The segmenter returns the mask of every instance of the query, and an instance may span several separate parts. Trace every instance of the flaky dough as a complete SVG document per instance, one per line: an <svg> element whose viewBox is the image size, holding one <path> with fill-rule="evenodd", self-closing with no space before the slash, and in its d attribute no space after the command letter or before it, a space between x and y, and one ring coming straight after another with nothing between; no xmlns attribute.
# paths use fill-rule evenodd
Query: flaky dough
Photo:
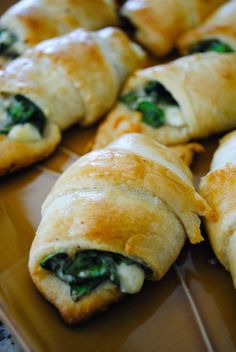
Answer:
<svg viewBox="0 0 236 352"><path fill-rule="evenodd" d="M137 134L129 134L122 137L106 148L87 154L72 165L59 179L45 201L42 208L42 219L31 249L29 263L29 269L33 280L38 288L59 310L65 320L69 323L79 322L120 297L121 293L112 285L109 290L98 287L92 295L85 296L78 303L73 302L69 294L69 287L55 276L40 267L40 261L49 254L59 252L66 252L71 255L78 251L88 249L102 250L119 253L130 258L135 258L143 261L152 270L152 274L148 278L152 280L159 280L166 272L177 257L188 235L192 243L201 242L200 223L199 214L211 217L211 210L203 199L195 192L192 182L192 175L188 167L167 148L157 143L149 137Z"/></svg>
<svg viewBox="0 0 236 352"><path fill-rule="evenodd" d="M53 38L72 31L80 27L89 30L95 30L112 25L116 25L118 22L116 14L116 9L115 2L111 0L36 0L23 0L9 8L0 18L0 27L6 29L10 30L17 35L22 45L22 49L24 50L46 39Z"/></svg>
<svg viewBox="0 0 236 352"><path fill-rule="evenodd" d="M0 74L0 94L20 94L28 98L42 110L48 122L58 126L61 131L74 124L89 125L93 123L112 107L116 99L122 84L127 76L141 64L145 56L143 52L137 45L133 44L123 32L114 28L107 28L96 32L89 32L79 29L69 34L42 42L35 47L26 51L22 57L11 62ZM52 138L43 136L41 141L36 143L22 143L9 140L2 135L0 141L0 155L5 155L1 157L0 166L1 174L11 171L21 166L25 166L48 155L56 146L61 138Z"/></svg>
<svg viewBox="0 0 236 352"><path fill-rule="evenodd" d="M178 37L184 32L200 23L219 6L225 2L225 0L160 0L127 0L120 12L131 21L136 28L135 37L140 43L154 54L160 56L168 54L173 48Z"/></svg>
<svg viewBox="0 0 236 352"><path fill-rule="evenodd" d="M219 40L228 45L236 52L236 0L231 0L216 11L201 25L196 28L189 31L185 33L179 38L178 45L179 49L182 54L187 54L190 48L196 44L202 41L214 39Z"/></svg>
<svg viewBox="0 0 236 352"><path fill-rule="evenodd" d="M158 128L154 128L142 122L142 117L141 113L130 109L123 103L119 102L109 114L99 128L97 134L95 141L94 148L98 148L109 143L122 134L134 132L142 133L150 136L162 143L168 145L173 145L187 142L193 139L207 137L219 132L228 131L236 127L236 54L225 54L210 53L206 54L197 54L179 59L167 64L152 67L135 72L127 82L121 95L123 95L136 89L149 81L156 81L162 84L172 95L177 102L179 106L182 116L181 124L175 126L166 124Z"/></svg>
<svg viewBox="0 0 236 352"><path fill-rule="evenodd" d="M205 223L208 235L214 251L219 260L223 265L231 273L236 289L236 206L235 202L236 186L236 132L232 132L224 137L221 141L220 145L215 154L212 163L210 172L206 176L202 178L200 185L200 192L212 208L214 212L214 218L205 220Z"/></svg>

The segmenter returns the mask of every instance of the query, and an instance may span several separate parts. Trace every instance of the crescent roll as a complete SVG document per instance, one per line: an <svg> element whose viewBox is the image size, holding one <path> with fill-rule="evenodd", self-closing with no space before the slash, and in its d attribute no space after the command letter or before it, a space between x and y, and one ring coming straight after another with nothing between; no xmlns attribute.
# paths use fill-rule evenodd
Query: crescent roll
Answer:
<svg viewBox="0 0 236 352"><path fill-rule="evenodd" d="M198 214L211 217L211 210L207 204L194 190L191 173L187 166L167 148L157 143L151 138L138 134L127 134L104 149L92 152L82 157L70 167L66 171L58 180L42 206L42 219L30 251L29 268L32 279L42 294L57 307L65 321L69 324L77 323L103 309L126 294L134 294L140 290L145 279L158 281L167 271L179 254L187 235L192 243L201 242L200 221Z"/></svg>
<svg viewBox="0 0 236 352"><path fill-rule="evenodd" d="M219 53L234 52L236 51L236 0L232 0L227 3L214 12L207 21L200 26L185 33L180 38L178 42L178 47L182 54L189 54L199 52L215 51Z"/></svg>
<svg viewBox="0 0 236 352"><path fill-rule="evenodd" d="M121 16L123 17L124 27L131 32L136 40L155 55L160 56L166 55L174 48L177 38L184 32L200 23L219 6L225 2L225 0L157 0L127 0L121 9Z"/></svg>
<svg viewBox="0 0 236 352"><path fill-rule="evenodd" d="M172 145L187 142L193 139L207 137L219 132L227 131L236 127L236 75L236 54L222 54L211 53L207 54L197 54L179 59L170 63L149 68L135 72L127 82L120 97L119 102L109 114L99 129L95 141L94 148L99 148L108 144L113 140L124 133L135 132L146 134L167 145Z"/></svg>
<svg viewBox="0 0 236 352"><path fill-rule="evenodd" d="M80 27L89 30L96 30L108 26L117 24L116 8L114 0L26 0L22 0L8 9L0 19L0 55L7 60L14 58L20 55L26 49L44 40L62 35L70 32Z"/></svg>
<svg viewBox="0 0 236 352"><path fill-rule="evenodd" d="M83 125L90 125L96 121L114 105L121 86L124 81L130 73L140 66L145 56L143 52L137 45L132 43L121 30L113 28L107 28L96 32L89 32L79 29L69 34L43 42L33 48L26 51L24 55L10 63L6 66L5 70L0 72L0 175L27 165L50 154L59 142L61 137L61 131L76 123Z"/></svg>
<svg viewBox="0 0 236 352"><path fill-rule="evenodd" d="M202 178L200 185L200 192L212 208L215 213L215 219L207 219L205 223L208 235L214 251L217 257L224 267L231 273L235 287L236 289L236 206L235 202L236 186L236 132L234 131L224 137L221 141L220 145L215 154L211 166L211 170L206 176Z"/></svg>

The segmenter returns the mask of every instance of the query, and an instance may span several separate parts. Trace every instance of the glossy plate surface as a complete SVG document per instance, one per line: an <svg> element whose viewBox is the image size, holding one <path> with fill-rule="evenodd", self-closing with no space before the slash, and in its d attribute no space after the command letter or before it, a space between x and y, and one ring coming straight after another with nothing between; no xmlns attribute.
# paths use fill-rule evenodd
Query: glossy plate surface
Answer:
<svg viewBox="0 0 236 352"><path fill-rule="evenodd" d="M96 316L90 321L76 328L69 328L64 325L57 312L38 292L31 281L27 269L28 253L35 231L40 220L40 206L58 177L70 163L85 152L94 132L93 130L82 130L73 127L73 131L67 132L62 144L54 155L46 161L23 171L1 179L0 186L0 317L8 326L26 351L49 352L71 351L96 352L147 352L179 351L183 352L216 351L228 352L236 350L236 296L230 276L215 259L207 243L192 247L187 243L177 262L163 279L156 283L146 283L141 293L131 296L112 306L105 312ZM200 176L207 172L212 153L216 145L216 141L207 141L207 151L198 157L194 165L194 172L197 182ZM0 10L2 11L14 1L1 1Z"/></svg>

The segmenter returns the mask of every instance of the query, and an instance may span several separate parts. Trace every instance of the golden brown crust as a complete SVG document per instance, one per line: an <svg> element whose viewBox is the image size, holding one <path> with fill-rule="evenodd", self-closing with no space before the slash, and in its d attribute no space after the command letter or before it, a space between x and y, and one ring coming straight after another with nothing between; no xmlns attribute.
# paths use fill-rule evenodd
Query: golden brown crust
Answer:
<svg viewBox="0 0 236 352"><path fill-rule="evenodd" d="M225 2L225 0L213 0L209 1L199 0L174 0L170 1L162 0L127 0L122 9L122 14L130 19L137 29L135 33L135 38L143 45L154 54L160 56L165 55L172 50L178 37L184 32L200 23L212 12L219 6Z"/></svg>
<svg viewBox="0 0 236 352"><path fill-rule="evenodd" d="M48 301L54 305L59 311L64 321L69 325L74 325L84 320L88 319L96 312L104 311L109 305L121 299L123 295L117 287L108 282L98 287L90 294L80 299L79 304L71 299L68 285L66 285L55 276L40 269L38 272L30 272L35 278L34 282L38 288ZM59 291L61 295L57 295Z"/></svg>
<svg viewBox="0 0 236 352"><path fill-rule="evenodd" d="M76 123L88 125L93 123L113 106L121 85L127 76L140 65L145 55L140 48L134 45L122 31L114 28L107 28L97 32L87 32L81 29L64 36L48 40L29 50L20 58L13 61L0 74L0 94L21 94L29 99L41 109L47 120L59 126L61 130L65 129ZM47 156L54 150L60 139L58 130L58 136L51 136L53 140L46 139L36 143L23 143L12 141L2 136L0 143L0 150L3 154L0 163L0 174L15 170L28 165Z"/></svg>
<svg viewBox="0 0 236 352"><path fill-rule="evenodd" d="M114 109L109 113L105 119L100 125L97 131L92 149L98 149L102 148L106 146L117 138L127 133L143 133L141 121L141 114L137 112L129 110L125 105L121 103L117 103Z"/></svg>
<svg viewBox="0 0 236 352"><path fill-rule="evenodd" d="M28 1L23 1L11 7L0 19L0 25L4 28L8 28L17 34L26 47L32 46L46 39L55 37L70 32L75 29L81 27L88 30L96 30L108 26L117 24L117 18L115 10L115 4L113 1L97 0L59 0L55 1L51 0L35 0L30 2Z"/></svg>
<svg viewBox="0 0 236 352"><path fill-rule="evenodd" d="M93 149L98 149L110 143L117 138L124 134L129 133L140 133L144 134L153 138L159 142L169 146L171 145L175 145L187 142L190 140L189 132L187 126L185 122L183 122L183 126L173 127L175 126L163 126L159 128L154 128L142 122L142 116L140 112L134 111L128 108L122 103L118 103L111 111L106 117L99 127L95 139ZM128 91L128 87L129 81L125 87L125 91L129 92ZM152 80L151 76L150 78L145 81ZM155 76L153 76L153 80L155 80Z"/></svg>
<svg viewBox="0 0 236 352"><path fill-rule="evenodd" d="M88 249L108 251L121 254L135 260L141 260L152 270L152 274L147 278L158 281L166 272L177 257L184 243L187 233L190 239L194 243L201 241L199 214L210 216L211 210L202 198L194 191L191 172L183 162L167 148L140 134L131 134L122 137L105 149L92 152L81 158L68 169L59 179L45 201L42 210L42 220L31 248L29 266L32 278L41 292L59 309L66 321L77 322L94 313L120 297L119 290L104 292L103 288L98 288L96 293L75 304L68 300L68 287L39 266L40 261L46 256L52 253L63 252L73 255L77 252Z"/></svg>
<svg viewBox="0 0 236 352"><path fill-rule="evenodd" d="M146 134L145 125L141 123L141 115L137 112L129 110L122 104L119 104L108 116L105 121L103 121L99 127L92 146L91 145L92 150L98 149L102 148L106 146L114 140L124 134L131 133L142 133ZM204 150L203 146L197 143L189 143L187 144L181 144L173 146L169 146L186 164L186 165L190 166L193 160L195 154L203 152Z"/></svg>
<svg viewBox="0 0 236 352"><path fill-rule="evenodd" d="M205 223L208 235L214 251L220 262L224 265L226 269L230 271L236 288L236 271L235 252L236 210L235 200L236 184L236 161L234 149L236 141L236 134L234 131L222 139L220 146L215 153L210 172L206 176L202 178L199 189L201 194L212 208L214 213L214 218L205 220Z"/></svg>
<svg viewBox="0 0 236 352"><path fill-rule="evenodd" d="M202 179L200 186L200 192L212 208L215 213L215 221L206 221L206 226L208 235L215 253L221 263L229 270L229 259L227 253L227 249L230 238L234 232L234 228L232 225L225 223L226 217L235 211L235 201L234 192L236 189L236 168L226 167L211 172Z"/></svg>
<svg viewBox="0 0 236 352"><path fill-rule="evenodd" d="M48 124L44 133L43 137L40 141L34 142L19 142L11 140L4 136L0 134L0 176L28 166L32 164L49 156L55 149L59 143L61 139L61 134L59 129L56 125Z"/></svg>
<svg viewBox="0 0 236 352"><path fill-rule="evenodd" d="M191 166L192 163L194 158L195 154L198 154L204 152L204 148L201 144L197 143L190 143L186 144L178 145L170 147L171 150L182 160L183 160L186 165Z"/></svg>
<svg viewBox="0 0 236 352"><path fill-rule="evenodd" d="M189 31L185 33L179 38L178 45L179 50L183 54L188 54L190 48L202 41L213 39L217 39L228 45L236 51L236 2L233 0L227 3L214 12L207 21L198 27Z"/></svg>
<svg viewBox="0 0 236 352"><path fill-rule="evenodd" d="M171 123L167 123L160 127L154 128L142 122L142 116L140 112L132 111L121 102L116 105L106 118L99 128L95 140L94 149L99 148L111 142L112 140L125 133L137 132L145 134L166 145L174 145L184 143L196 138L202 138L207 137L213 134L229 130L236 127L236 108L234 102L236 99L236 54L225 54L209 53L207 54L197 54L179 59L167 64L152 67L135 72L127 82L121 95L123 95L145 85L149 81L156 81L162 84L172 95L177 102L179 106L181 114L181 121L177 124Z"/></svg>
<svg viewBox="0 0 236 352"><path fill-rule="evenodd" d="M28 51L20 58L10 63L0 75L0 92L26 95L30 99L39 106L49 120L57 124L63 129L67 128L73 124L79 122L84 125L92 124L112 107L122 84L127 76L142 64L145 55L142 50L132 43L121 30L113 28L108 28L95 32L88 32L80 29L66 35L43 42Z"/></svg>

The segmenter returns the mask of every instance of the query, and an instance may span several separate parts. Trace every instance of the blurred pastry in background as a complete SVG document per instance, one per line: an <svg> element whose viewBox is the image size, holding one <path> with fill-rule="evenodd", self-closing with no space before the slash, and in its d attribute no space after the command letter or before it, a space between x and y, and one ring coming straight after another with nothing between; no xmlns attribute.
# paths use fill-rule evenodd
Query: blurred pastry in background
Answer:
<svg viewBox="0 0 236 352"><path fill-rule="evenodd" d="M236 54L225 54L209 53L207 54L197 54L185 57L163 65L159 65L135 72L127 82L121 94L119 101L99 128L95 140L94 149L105 146L122 134L134 132L145 134L166 145L174 145L196 139L208 137L216 133L228 131L236 127Z"/></svg>
<svg viewBox="0 0 236 352"><path fill-rule="evenodd" d="M129 0L124 3L120 10L121 24L133 37L136 40L155 56L164 56L171 52L175 45L178 37L187 30L198 25L210 15L214 10L225 2L225 0L156 0Z"/></svg>
<svg viewBox="0 0 236 352"><path fill-rule="evenodd" d="M202 179L200 185L200 192L212 208L215 215L215 219L208 218L205 222L206 229L213 249L218 259L221 263L231 274L234 284L235 289L236 287L236 205L235 201L236 191L236 133L235 131L225 136L221 141L219 147L215 152L209 173L204 177Z"/></svg>
<svg viewBox="0 0 236 352"><path fill-rule="evenodd" d="M227 3L214 12L203 24L198 27L187 32L179 39L178 43L178 47L181 53L185 55L200 52L200 53L212 51L219 53L231 53L236 51L236 0L232 0Z"/></svg>
<svg viewBox="0 0 236 352"><path fill-rule="evenodd" d="M115 1L111 0L58 0L54 1L48 0L22 0L9 8L0 18L0 63L13 59L22 54L28 48L46 39L56 37L72 31L80 27L87 30L96 30L108 26L117 25L118 21L116 13L116 6Z"/></svg>

